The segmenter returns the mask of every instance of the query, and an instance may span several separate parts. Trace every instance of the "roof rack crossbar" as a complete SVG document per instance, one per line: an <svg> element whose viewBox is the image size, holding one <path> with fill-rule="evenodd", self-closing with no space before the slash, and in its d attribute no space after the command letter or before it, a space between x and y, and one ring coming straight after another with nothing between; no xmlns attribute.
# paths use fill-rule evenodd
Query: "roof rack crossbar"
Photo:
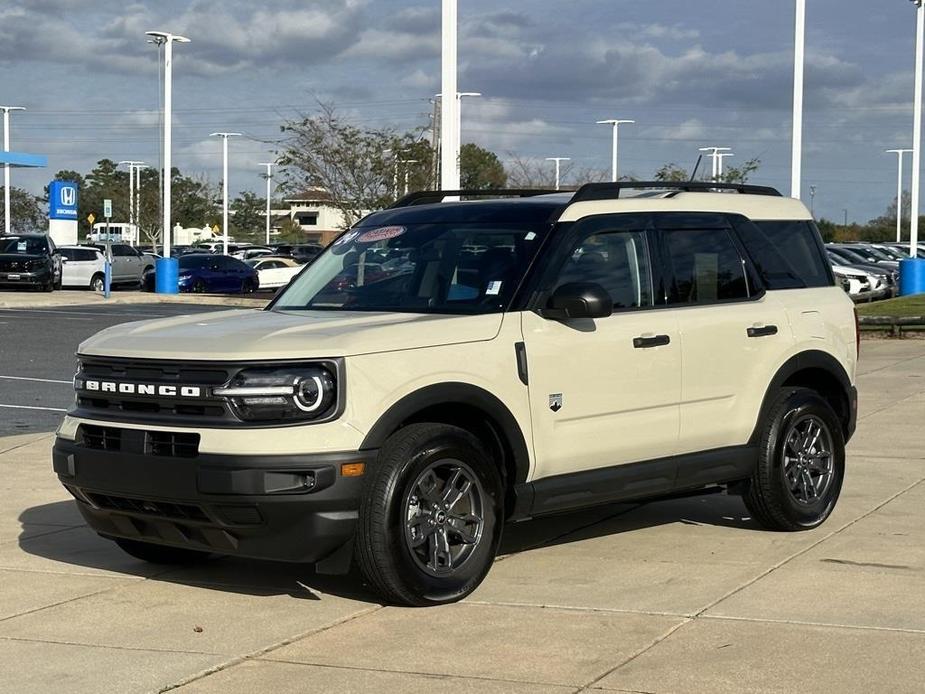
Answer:
<svg viewBox="0 0 925 694"><path fill-rule="evenodd" d="M622 190L659 189L680 192L714 192L718 190L728 190L743 194L781 197L781 193L773 187L746 184L700 181L627 181L610 183L588 183L580 187L572 198L570 202L603 200L619 198Z"/></svg>
<svg viewBox="0 0 925 694"><path fill-rule="evenodd" d="M545 189L482 189L470 190L465 189L461 190L432 190L412 192L399 199L388 208L392 209L441 202L448 197L472 198L477 197L487 198L516 197L522 198L555 193L560 191Z"/></svg>

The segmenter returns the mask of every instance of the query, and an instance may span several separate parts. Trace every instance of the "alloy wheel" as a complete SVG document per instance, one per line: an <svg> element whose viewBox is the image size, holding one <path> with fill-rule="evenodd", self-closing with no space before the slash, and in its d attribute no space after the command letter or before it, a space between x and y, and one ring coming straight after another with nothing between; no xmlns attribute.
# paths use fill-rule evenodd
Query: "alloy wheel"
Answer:
<svg viewBox="0 0 925 694"><path fill-rule="evenodd" d="M834 477L834 462L832 438L827 425L818 416L806 415L792 423L784 440L783 461L783 470L788 490L794 500L803 505L815 503L828 491Z"/></svg>

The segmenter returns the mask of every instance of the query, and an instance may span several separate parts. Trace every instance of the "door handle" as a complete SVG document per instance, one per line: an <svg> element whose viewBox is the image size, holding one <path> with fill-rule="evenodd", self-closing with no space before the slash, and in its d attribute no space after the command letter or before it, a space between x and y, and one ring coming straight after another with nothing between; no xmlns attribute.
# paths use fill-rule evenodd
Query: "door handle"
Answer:
<svg viewBox="0 0 925 694"><path fill-rule="evenodd" d="M778 327L775 325L765 325L767 326L755 327L751 327L747 328L747 333L748 337L760 337L776 335L778 332Z"/></svg>
<svg viewBox="0 0 925 694"><path fill-rule="evenodd" d="M657 335L649 337L642 336L633 338L633 348L640 349L650 348L667 345L670 343L670 337L667 335Z"/></svg>

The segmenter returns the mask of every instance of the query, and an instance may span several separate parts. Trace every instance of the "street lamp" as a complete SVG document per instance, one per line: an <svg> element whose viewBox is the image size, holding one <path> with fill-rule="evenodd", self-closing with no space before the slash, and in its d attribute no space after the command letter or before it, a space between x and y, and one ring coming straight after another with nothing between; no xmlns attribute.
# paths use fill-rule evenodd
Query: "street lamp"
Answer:
<svg viewBox="0 0 925 694"><path fill-rule="evenodd" d="M901 228L902 206L903 184L903 162L904 154L914 151L911 149L907 149L900 148L896 149L885 150L888 153L892 153L897 154L898 165L897 180L897 217L896 242L901 244Z"/></svg>
<svg viewBox="0 0 925 694"><path fill-rule="evenodd" d="M456 124L455 124L457 145L461 150L461 112L462 98L467 97L481 97L483 93L477 92L457 92ZM459 154L457 154L456 163L457 188L461 185L460 181L461 175L461 163ZM442 93L437 93L434 98L435 101L442 101ZM443 122L441 119L441 131L442 133Z"/></svg>
<svg viewBox="0 0 925 694"><path fill-rule="evenodd" d="M711 157L712 163L712 173L711 180L715 183L721 170L721 161L720 152L726 152L730 151L730 147L718 147L713 146L709 147L701 147L698 151L706 153Z"/></svg>
<svg viewBox="0 0 925 694"><path fill-rule="evenodd" d="M607 124L612 125L612 182L618 182L618 132L620 124L634 124L635 120L617 119L598 120L596 124Z"/></svg>
<svg viewBox="0 0 925 694"><path fill-rule="evenodd" d="M460 148L458 123L460 99L456 98L443 98L441 102L441 184L442 190L458 190L460 183L459 160ZM457 0L442 0L442 72L441 93L448 95L457 93L457 41L458 15Z"/></svg>
<svg viewBox="0 0 925 694"><path fill-rule="evenodd" d="M912 0L917 7L916 42L915 84L914 97L914 122L912 164L910 239L910 258L915 259L919 256L917 255L920 197L921 159L922 106L923 90L923 54L925 54L925 0ZM925 291L925 286L921 286L918 290ZM925 271L922 280L925 285Z"/></svg>
<svg viewBox="0 0 925 694"><path fill-rule="evenodd" d="M11 233L10 187L10 163L4 163L4 209L5 213L4 228L4 233L8 235ZM0 108L3 112L3 122L4 152L10 152L10 111L24 111L26 107L10 106L0 106Z"/></svg>
<svg viewBox="0 0 925 694"><path fill-rule="evenodd" d="M261 166L266 166L266 172L263 176L266 180L266 244L269 245L270 241L270 237L271 223L270 219L271 215L271 182L273 177L272 172L272 167L276 164L268 162L266 163L260 163Z"/></svg>
<svg viewBox="0 0 925 694"><path fill-rule="evenodd" d="M814 221L815 220L814 205L814 201L816 193L817 187L816 185L810 185L811 209L811 215Z"/></svg>
<svg viewBox="0 0 925 694"><path fill-rule="evenodd" d="M171 180L172 176L171 150L172 122L172 43L190 43L189 38L161 31L149 31L145 33L157 43L164 45L164 58L163 157L164 166L163 187L163 258L158 259L156 266L156 290L160 293L177 293L177 260L170 257Z"/></svg>
<svg viewBox="0 0 925 694"><path fill-rule="evenodd" d="M409 191L409 179L410 167L406 165L404 173L404 195L407 195ZM404 159L397 162L405 165L418 163L420 160L410 159Z"/></svg>
<svg viewBox="0 0 925 694"><path fill-rule="evenodd" d="M209 135L212 137L221 137L223 145L223 254L228 256L228 138L236 136L241 136L243 133L231 132L214 132Z"/></svg>
<svg viewBox="0 0 925 694"><path fill-rule="evenodd" d="M805 22L806 0L796 0L796 15L795 19L793 103L792 142L792 168L791 197L801 199L802 138L803 124L804 61L805 49Z"/></svg>
<svg viewBox="0 0 925 694"><path fill-rule="evenodd" d="M570 157L549 157L545 160L555 162L555 189L558 190L560 189L560 163L563 161L570 161Z"/></svg>
<svg viewBox="0 0 925 694"><path fill-rule="evenodd" d="M139 167L145 163L143 161L129 160L118 161L118 165L127 165L129 170L129 225L135 228L133 233L138 237L136 217L135 178L136 167Z"/></svg>
<svg viewBox="0 0 925 694"><path fill-rule="evenodd" d="M717 153L718 167L718 178L721 180L724 174L724 166L723 162L724 158L736 156L731 152L723 152Z"/></svg>

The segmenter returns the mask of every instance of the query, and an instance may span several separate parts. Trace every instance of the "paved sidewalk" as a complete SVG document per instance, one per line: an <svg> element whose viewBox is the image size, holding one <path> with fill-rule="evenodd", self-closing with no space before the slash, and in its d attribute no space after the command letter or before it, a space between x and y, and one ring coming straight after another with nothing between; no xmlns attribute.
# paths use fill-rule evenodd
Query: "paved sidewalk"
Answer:
<svg viewBox="0 0 925 694"><path fill-rule="evenodd" d="M382 608L355 578L319 578L303 567L224 560L169 571L134 561L88 531L49 468L50 434L0 437L0 692L261 692L568 692L591 691L717 693L730 692L923 692L925 681L925 341L872 341L862 344L860 423L849 451L847 483L835 514L822 528L801 534L777 534L756 529L738 498L719 496L616 506L510 526L503 552L483 586L466 603L435 609Z"/></svg>
<svg viewBox="0 0 925 694"><path fill-rule="evenodd" d="M0 308L13 309L45 309L66 306L93 306L164 303L195 304L214 304L218 305L263 308L273 295L267 292L250 295L228 295L194 294L188 293L169 295L126 289L116 289L107 300L102 294L88 290L60 290L48 293L22 290L16 291L0 291Z"/></svg>

